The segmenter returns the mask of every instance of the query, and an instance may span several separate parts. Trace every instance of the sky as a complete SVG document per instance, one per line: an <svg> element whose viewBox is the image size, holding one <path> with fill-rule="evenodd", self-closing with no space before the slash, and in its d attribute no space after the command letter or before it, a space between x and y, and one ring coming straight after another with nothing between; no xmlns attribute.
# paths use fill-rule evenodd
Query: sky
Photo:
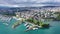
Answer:
<svg viewBox="0 0 60 34"><path fill-rule="evenodd" d="M13 7L31 7L36 6L34 7L43 6L60 6L60 0L0 0L0 6L4 6Z"/></svg>

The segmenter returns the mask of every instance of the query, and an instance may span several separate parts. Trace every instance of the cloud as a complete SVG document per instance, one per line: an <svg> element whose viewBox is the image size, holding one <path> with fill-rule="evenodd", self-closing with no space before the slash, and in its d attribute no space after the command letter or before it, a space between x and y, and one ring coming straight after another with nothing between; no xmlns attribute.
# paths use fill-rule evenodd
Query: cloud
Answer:
<svg viewBox="0 0 60 34"><path fill-rule="evenodd" d="M19 5L15 5L5 4L0 4L0 6L11 7L19 7Z"/></svg>
<svg viewBox="0 0 60 34"><path fill-rule="evenodd" d="M4 6L15 7L23 7L28 6L26 7L33 6L42 6L51 5L55 5L55 4L60 6L59 3L60 5L60 0L0 0L0 6Z"/></svg>

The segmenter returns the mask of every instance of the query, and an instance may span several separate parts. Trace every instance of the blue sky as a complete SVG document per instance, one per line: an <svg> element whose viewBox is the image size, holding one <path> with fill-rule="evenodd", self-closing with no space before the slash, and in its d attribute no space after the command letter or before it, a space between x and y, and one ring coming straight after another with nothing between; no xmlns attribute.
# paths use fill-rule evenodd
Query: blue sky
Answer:
<svg viewBox="0 0 60 34"><path fill-rule="evenodd" d="M60 6L60 0L0 0L0 6L4 6L13 7L29 7L33 6L31 7L36 6L36 7L39 6L45 6L49 5L50 7L50 5L55 6Z"/></svg>

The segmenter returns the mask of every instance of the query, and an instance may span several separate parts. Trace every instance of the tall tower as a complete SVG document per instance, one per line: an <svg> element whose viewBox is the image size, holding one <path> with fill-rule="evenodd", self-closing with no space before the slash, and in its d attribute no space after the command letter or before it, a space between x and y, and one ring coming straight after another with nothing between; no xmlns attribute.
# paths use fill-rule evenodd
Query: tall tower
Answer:
<svg viewBox="0 0 60 34"><path fill-rule="evenodd" d="M21 17L21 13L19 11L18 13L18 9L16 13L15 13L17 18Z"/></svg>

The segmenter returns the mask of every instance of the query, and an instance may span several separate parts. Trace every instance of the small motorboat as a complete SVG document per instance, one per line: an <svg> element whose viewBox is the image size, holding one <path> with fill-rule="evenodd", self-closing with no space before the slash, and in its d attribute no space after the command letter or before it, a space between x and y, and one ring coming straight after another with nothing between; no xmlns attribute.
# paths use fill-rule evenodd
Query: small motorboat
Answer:
<svg viewBox="0 0 60 34"><path fill-rule="evenodd" d="M33 30L37 30L39 28L33 28Z"/></svg>
<svg viewBox="0 0 60 34"><path fill-rule="evenodd" d="M10 24L4 23L2 24L7 25L8 25Z"/></svg>

